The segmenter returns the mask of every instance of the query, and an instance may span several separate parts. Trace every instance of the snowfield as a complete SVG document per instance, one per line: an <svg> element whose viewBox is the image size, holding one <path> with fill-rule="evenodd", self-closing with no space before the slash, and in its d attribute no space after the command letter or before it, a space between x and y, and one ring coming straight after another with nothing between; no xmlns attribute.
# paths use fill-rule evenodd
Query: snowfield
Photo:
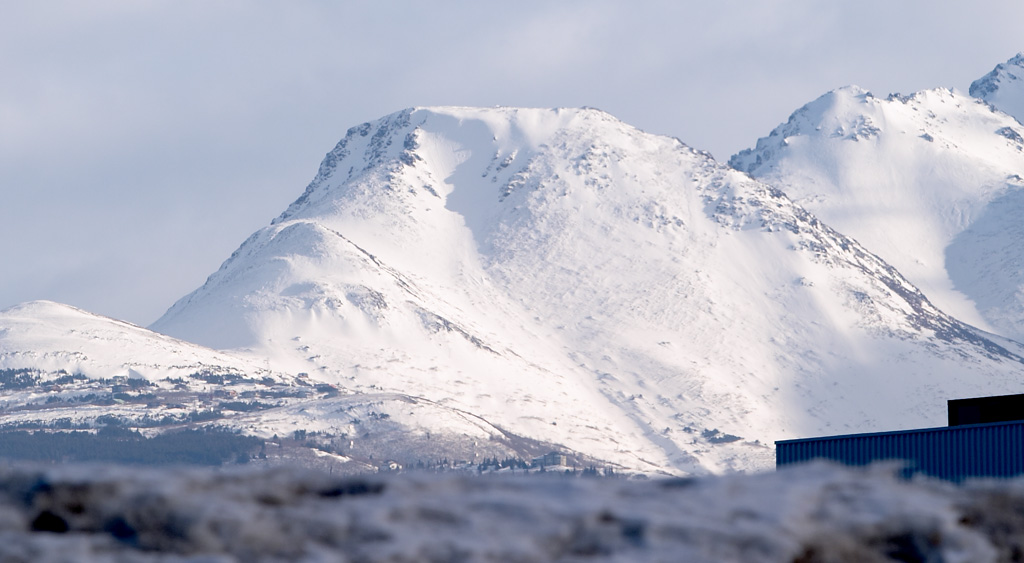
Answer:
<svg viewBox="0 0 1024 563"><path fill-rule="evenodd" d="M339 478L322 473L287 468L214 471L87 466L37 468L22 466L0 468L0 560L15 562L167 562L486 561L745 562L829 561L833 562L932 561L975 563L1017 560L1024 535L1024 482L974 482L959 488L940 482L895 480L890 467L854 469L814 464L764 474L642 481L596 478L431 475L425 474Z"/></svg>
<svg viewBox="0 0 1024 563"><path fill-rule="evenodd" d="M269 370L264 362L249 360L162 335L126 322L86 312L71 306L47 301L36 301L22 304L0 311L0 369L32 368L47 373L65 372L82 374L92 378L108 378L117 376L154 382L164 378L185 376L203 370L247 375L254 378L269 377L282 382L291 380Z"/></svg>

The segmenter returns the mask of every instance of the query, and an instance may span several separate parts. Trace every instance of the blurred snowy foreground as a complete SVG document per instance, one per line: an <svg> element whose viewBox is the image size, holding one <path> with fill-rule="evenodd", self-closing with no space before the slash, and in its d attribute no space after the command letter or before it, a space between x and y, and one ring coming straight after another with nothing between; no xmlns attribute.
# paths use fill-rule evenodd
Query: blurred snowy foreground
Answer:
<svg viewBox="0 0 1024 563"><path fill-rule="evenodd" d="M961 486L929 481L899 481L888 466L859 470L822 464L812 464L770 473L689 479L637 480L548 476L483 476L416 474L343 477L294 468L158 469L117 466L8 467L0 471L0 561L690 561L916 561L973 562L1018 560L1024 543L1024 481L976 482Z"/></svg>

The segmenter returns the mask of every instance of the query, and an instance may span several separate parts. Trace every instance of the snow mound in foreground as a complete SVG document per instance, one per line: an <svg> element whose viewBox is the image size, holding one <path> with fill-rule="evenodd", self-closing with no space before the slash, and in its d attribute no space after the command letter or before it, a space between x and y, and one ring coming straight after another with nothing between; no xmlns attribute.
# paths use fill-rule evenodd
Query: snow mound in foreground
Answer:
<svg viewBox="0 0 1024 563"><path fill-rule="evenodd" d="M105 561L871 561L1004 561L1020 547L1016 538L1024 537L1024 481L971 483L961 488L939 482L897 480L885 466L859 470L815 463L774 473L710 478L642 481L501 476L479 477L422 474L342 478L285 468L214 471L68 466L55 468L21 467L0 469L0 559L7 561L66 561L72 552L78 560Z"/></svg>

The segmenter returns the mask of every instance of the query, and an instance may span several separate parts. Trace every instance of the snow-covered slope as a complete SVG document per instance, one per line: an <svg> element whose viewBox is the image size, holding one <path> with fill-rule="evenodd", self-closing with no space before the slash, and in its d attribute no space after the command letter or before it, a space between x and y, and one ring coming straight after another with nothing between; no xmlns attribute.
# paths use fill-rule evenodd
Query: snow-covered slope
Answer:
<svg viewBox="0 0 1024 563"><path fill-rule="evenodd" d="M273 436L292 437L297 429L304 438L288 441L289 448L273 451L271 458L347 472L373 471L390 460L432 462L446 458L474 462L487 457L528 459L550 451L554 445L525 438L493 426L471 413L398 393L352 393L340 385L319 385L304 375L270 369L265 359L220 352L159 334L137 326L52 302L36 301L0 311L0 429L93 429L111 425L146 429L147 434L204 426L225 427L267 439ZM424 441L423 417L460 438L451 440L444 434ZM406 414L410 404L416 405L416 416ZM574 463L587 463L586 457L577 457Z"/></svg>
<svg viewBox="0 0 1024 563"><path fill-rule="evenodd" d="M947 397L1020 391L1021 360L1013 343L996 343L940 312L898 272L767 185L760 184L673 139L645 134L597 110L431 108L407 110L352 129L326 158L308 190L271 225L252 235L200 289L175 304L152 328L191 341L271 360L273 367L362 392L397 392L478 416L491 425L635 469L692 472L770 467L772 440L806 435L941 424ZM445 423L419 415L411 404L405 414L426 430L445 431Z"/></svg>
<svg viewBox="0 0 1024 563"><path fill-rule="evenodd" d="M125 322L89 313L67 305L46 301L33 301L0 311L0 368L9 370L30 369L53 374L58 373L79 374L92 378L109 378L119 376L153 382L168 378L182 377L199 372L235 373L257 378L274 375L263 362L252 361L165 336Z"/></svg>
<svg viewBox="0 0 1024 563"><path fill-rule="evenodd" d="M801 108L754 147L735 155L729 164L785 191L791 198L840 231L851 236L898 269L942 309L964 321L1017 340L1024 339L1024 227L1019 220L1024 211L1024 127L1010 116L993 109L983 101L943 89L879 98L854 86L832 91Z"/></svg>
<svg viewBox="0 0 1024 563"><path fill-rule="evenodd" d="M1024 53L1020 53L1004 63L999 64L988 74L972 83L969 90L970 95L984 100L996 108L1014 117L1020 122L1024 122Z"/></svg>

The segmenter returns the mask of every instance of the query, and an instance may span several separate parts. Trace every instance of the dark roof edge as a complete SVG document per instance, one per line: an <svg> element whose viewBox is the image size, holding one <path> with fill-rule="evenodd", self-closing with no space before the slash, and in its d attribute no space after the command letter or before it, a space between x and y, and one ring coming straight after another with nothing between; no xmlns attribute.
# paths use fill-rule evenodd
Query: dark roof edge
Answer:
<svg viewBox="0 0 1024 563"><path fill-rule="evenodd" d="M1024 420L1018 420L1016 421L1009 421L975 424L969 424L918 429L914 429L865 433L815 437L784 440L779 440L775 441L775 445L826 440L843 439L889 435L942 432L984 427L1024 425Z"/></svg>

